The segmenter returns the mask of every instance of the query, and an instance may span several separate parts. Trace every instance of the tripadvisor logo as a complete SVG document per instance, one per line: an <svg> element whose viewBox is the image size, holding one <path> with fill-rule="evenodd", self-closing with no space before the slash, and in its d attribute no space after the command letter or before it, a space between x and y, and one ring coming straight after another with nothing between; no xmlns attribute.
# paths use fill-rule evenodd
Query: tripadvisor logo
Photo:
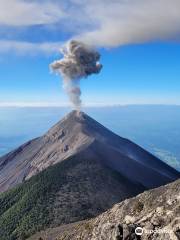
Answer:
<svg viewBox="0 0 180 240"><path fill-rule="evenodd" d="M168 232L168 234L173 232L173 230L165 229L156 229L152 230L148 229L144 229L141 227L136 227L135 230L135 234L141 236L143 233L148 234L156 233L159 234L167 234Z"/></svg>
<svg viewBox="0 0 180 240"><path fill-rule="evenodd" d="M139 227L136 227L135 232L136 235L142 235L143 233L143 228Z"/></svg>

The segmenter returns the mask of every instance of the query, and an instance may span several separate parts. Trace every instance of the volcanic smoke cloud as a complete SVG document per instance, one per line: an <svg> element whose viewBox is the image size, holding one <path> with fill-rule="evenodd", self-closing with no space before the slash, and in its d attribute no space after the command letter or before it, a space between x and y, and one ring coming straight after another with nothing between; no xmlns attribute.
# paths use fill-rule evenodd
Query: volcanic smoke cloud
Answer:
<svg viewBox="0 0 180 240"><path fill-rule="evenodd" d="M62 75L64 83L63 82L64 88L69 96L70 100L75 108L76 109L80 109L81 105L81 100L80 98L81 92L79 84L80 84L80 80L87 77L92 74L98 74L103 66L99 63L100 58L100 54L96 51L90 47L81 42L73 40L71 40L62 50L61 48L61 53L65 56L62 59L55 61L51 64L50 63L50 68L55 72Z"/></svg>

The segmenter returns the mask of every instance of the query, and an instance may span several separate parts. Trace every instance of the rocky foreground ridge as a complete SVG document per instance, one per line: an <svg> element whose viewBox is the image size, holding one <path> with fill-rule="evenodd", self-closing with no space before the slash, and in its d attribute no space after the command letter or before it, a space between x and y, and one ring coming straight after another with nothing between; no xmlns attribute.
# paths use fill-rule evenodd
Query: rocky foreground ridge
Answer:
<svg viewBox="0 0 180 240"><path fill-rule="evenodd" d="M133 198L128 199L115 205L109 210L95 218L70 225L63 226L58 229L50 229L33 236L30 240L44 239L49 240L56 240L54 239L63 240L140 240L138 239L147 240L179 240L180 238L180 179L172 183L143 193ZM135 234L135 228L140 227L144 230L141 236Z"/></svg>

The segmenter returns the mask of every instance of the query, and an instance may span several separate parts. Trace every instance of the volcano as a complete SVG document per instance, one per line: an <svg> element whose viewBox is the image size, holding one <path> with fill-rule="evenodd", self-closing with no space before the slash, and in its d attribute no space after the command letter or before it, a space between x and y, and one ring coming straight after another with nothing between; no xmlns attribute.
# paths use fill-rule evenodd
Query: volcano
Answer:
<svg viewBox="0 0 180 240"><path fill-rule="evenodd" d="M140 185L147 189L160 186L179 178L180 174L174 169L163 162L134 143L115 134L93 119L84 113L77 111L72 111L53 127L43 136L32 140L28 142L11 152L0 158L0 191L2 192L11 188L37 174L48 167L63 161L70 157L83 154L85 160L87 158L96 159L98 163L111 169L117 172L122 176L133 184Z"/></svg>
<svg viewBox="0 0 180 240"><path fill-rule="evenodd" d="M42 230L50 228L55 228L67 224L77 222L94 217L109 209L116 203L128 198L133 197L147 189L156 187L172 181L179 178L179 173L175 170L132 142L118 136L84 113L83 112L73 111L53 127L44 135L28 142L1 158L0 159L0 189L2 193L0 195L0 235L2 240L25 239Z"/></svg>

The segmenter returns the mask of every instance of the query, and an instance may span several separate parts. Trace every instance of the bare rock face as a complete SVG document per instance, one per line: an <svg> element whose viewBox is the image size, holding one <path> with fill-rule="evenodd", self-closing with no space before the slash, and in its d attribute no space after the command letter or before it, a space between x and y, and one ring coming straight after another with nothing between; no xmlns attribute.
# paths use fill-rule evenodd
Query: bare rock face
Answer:
<svg viewBox="0 0 180 240"><path fill-rule="evenodd" d="M180 175L177 171L161 161L140 147L128 140L118 136L82 112L76 111L72 111L53 127L44 135L28 142L6 155L0 158L0 192L5 191L37 174L50 166L65 160L69 157L80 153L85 150L91 154L93 151L93 153L101 163L118 172L130 181L145 187L147 189L157 187L177 179Z"/></svg>
<svg viewBox="0 0 180 240"><path fill-rule="evenodd" d="M144 192L136 197L126 200L116 205L111 209L97 217L93 219L72 225L68 226L68 225L58 230L60 232L56 236L58 240L107 240L179 240L180 238L180 179L174 182L165 186L160 187L156 189ZM48 236L51 240L56 239ZM36 239L36 236L30 239ZM136 233L142 234L138 236ZM48 231L45 233L48 235Z"/></svg>

